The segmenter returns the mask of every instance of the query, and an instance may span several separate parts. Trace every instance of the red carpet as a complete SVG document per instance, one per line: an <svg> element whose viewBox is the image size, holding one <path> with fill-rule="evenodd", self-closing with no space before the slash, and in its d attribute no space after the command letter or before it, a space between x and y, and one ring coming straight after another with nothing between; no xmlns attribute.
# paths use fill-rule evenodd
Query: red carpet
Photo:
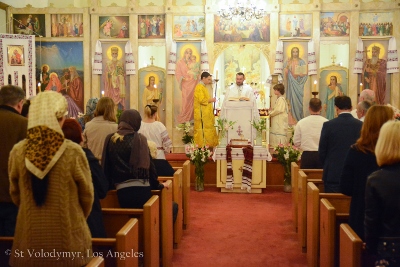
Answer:
<svg viewBox="0 0 400 267"><path fill-rule="evenodd" d="M174 249L173 263L174 267L183 267L228 266L232 267L285 266L294 266L303 267L307 266L306 254L302 253L297 237L292 225L291 202L291 194L278 191L267 190L262 194L248 194L220 193L218 189L213 187L206 187L204 192L197 192L192 189L190 197L191 213L189 229L185 230L179 249Z"/></svg>

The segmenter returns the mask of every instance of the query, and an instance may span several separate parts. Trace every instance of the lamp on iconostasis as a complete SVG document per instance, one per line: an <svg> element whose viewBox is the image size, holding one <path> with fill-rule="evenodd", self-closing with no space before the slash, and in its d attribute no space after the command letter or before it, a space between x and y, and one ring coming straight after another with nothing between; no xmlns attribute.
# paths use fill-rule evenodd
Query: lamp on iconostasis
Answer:
<svg viewBox="0 0 400 267"><path fill-rule="evenodd" d="M312 90L312 94L314 97L315 99L319 93L317 87L317 82L318 81L314 80L313 89Z"/></svg>

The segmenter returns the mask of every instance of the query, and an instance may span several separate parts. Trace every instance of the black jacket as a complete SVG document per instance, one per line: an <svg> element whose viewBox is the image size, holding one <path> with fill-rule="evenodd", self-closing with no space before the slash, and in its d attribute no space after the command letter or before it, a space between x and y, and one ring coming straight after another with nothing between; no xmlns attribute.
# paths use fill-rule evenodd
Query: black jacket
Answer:
<svg viewBox="0 0 400 267"><path fill-rule="evenodd" d="M379 237L400 237L400 163L389 166L384 166L379 170L373 173L368 177L365 194L365 219L364 223L365 227L365 240L369 251L373 253L375 252L378 244Z"/></svg>

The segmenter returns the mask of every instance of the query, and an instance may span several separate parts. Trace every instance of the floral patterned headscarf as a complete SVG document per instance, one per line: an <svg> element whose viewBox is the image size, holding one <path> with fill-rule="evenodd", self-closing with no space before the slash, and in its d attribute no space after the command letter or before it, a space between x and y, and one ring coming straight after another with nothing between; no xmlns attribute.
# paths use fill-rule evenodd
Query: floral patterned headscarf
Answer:
<svg viewBox="0 0 400 267"><path fill-rule="evenodd" d="M40 93L32 100L29 112L27 138L27 145L25 159L25 163L28 170L40 179L44 178L58 160L65 150L66 146L63 133L58 119L62 119L68 113L67 111L68 105L65 97L58 93L51 91L46 91L41 93Z"/></svg>

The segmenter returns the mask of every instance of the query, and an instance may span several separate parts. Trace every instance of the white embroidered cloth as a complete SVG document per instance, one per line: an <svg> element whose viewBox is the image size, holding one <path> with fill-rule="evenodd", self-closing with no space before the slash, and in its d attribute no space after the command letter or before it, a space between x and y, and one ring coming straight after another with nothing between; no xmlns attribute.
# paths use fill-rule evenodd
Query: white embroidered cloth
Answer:
<svg viewBox="0 0 400 267"><path fill-rule="evenodd" d="M167 74L175 74L176 64L176 55L177 45L175 41L174 40L171 44L169 59L167 70Z"/></svg>
<svg viewBox="0 0 400 267"><path fill-rule="evenodd" d="M200 72L209 72L209 66L208 55L206 42L207 41L203 40L201 42L201 59Z"/></svg>
<svg viewBox="0 0 400 267"><path fill-rule="evenodd" d="M125 46L125 55L126 71L126 75L132 75L136 74L135 62L134 61L132 49L131 42L129 41L128 40Z"/></svg>
<svg viewBox="0 0 400 267"><path fill-rule="evenodd" d="M387 68L387 73L395 73L399 72L398 59L398 57L396 45L396 41L395 37L392 37L389 41L388 49Z"/></svg>
<svg viewBox="0 0 400 267"><path fill-rule="evenodd" d="M353 73L362 73L363 69L363 59L364 49L362 40L359 38L358 40L356 53L355 58Z"/></svg>
<svg viewBox="0 0 400 267"><path fill-rule="evenodd" d="M102 74L102 46L100 40L97 40L95 50L93 65L92 69L92 73L96 75L98 74Z"/></svg>
<svg viewBox="0 0 400 267"><path fill-rule="evenodd" d="M275 58L275 62L274 73L277 74L282 74L283 72L283 44L282 40L278 40L277 43L276 53Z"/></svg>
<svg viewBox="0 0 400 267"><path fill-rule="evenodd" d="M308 75L316 75L317 73L317 68L316 61L314 44L313 40L310 40L308 43Z"/></svg>

